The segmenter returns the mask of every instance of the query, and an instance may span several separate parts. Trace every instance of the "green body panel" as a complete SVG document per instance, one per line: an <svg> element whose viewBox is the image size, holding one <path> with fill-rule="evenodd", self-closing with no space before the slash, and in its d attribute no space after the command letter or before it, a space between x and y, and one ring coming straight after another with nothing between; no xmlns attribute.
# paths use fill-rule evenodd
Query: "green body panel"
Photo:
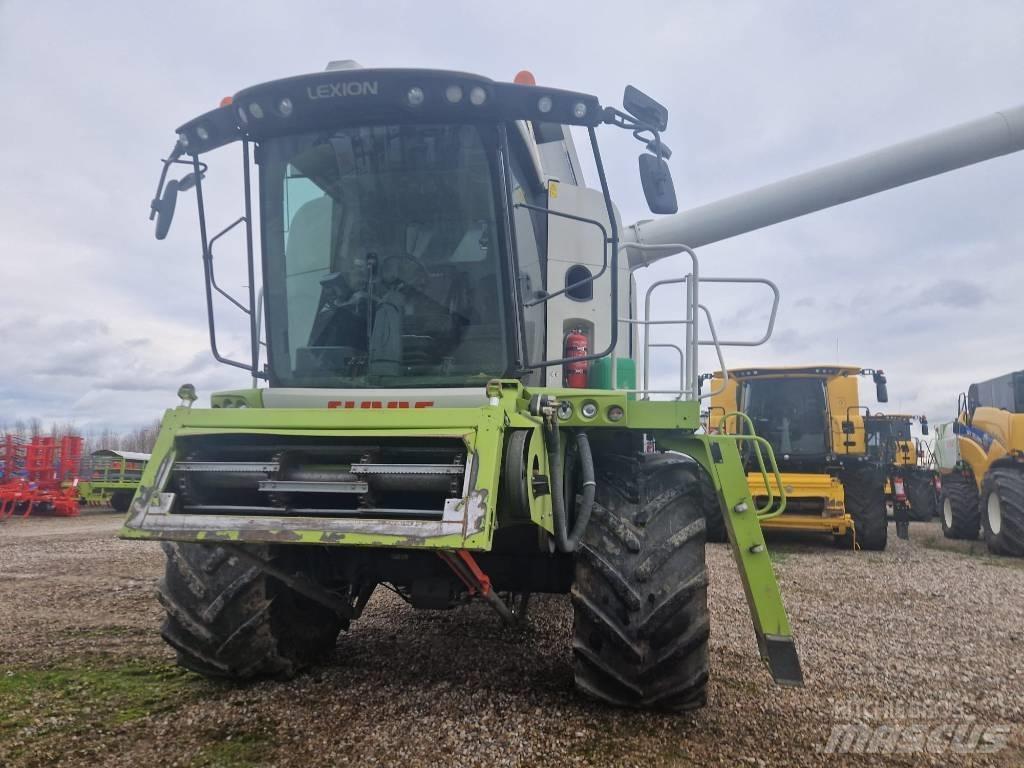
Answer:
<svg viewBox="0 0 1024 768"><path fill-rule="evenodd" d="M140 485L140 481L85 481L78 484L79 497L87 502L106 502L115 491L130 491L134 493Z"/></svg>
<svg viewBox="0 0 1024 768"><path fill-rule="evenodd" d="M179 408L166 411L150 463L144 475L121 535L125 538L149 538L179 540L271 541L285 543L489 550L496 517L495 509L503 432L507 425L531 426L535 425L499 407L488 406L480 408L354 411L323 409L199 409ZM420 529L433 530L411 522L405 525L406 532L385 533L356 521L350 525L318 526L313 520L267 518L245 528L237 526L238 521L252 519L232 516L167 515L164 490L175 458L175 438L203 434L235 434L294 435L326 437L446 437L462 439L475 462L476 480L472 493L465 500L465 524L458 533L421 534Z"/></svg>
<svg viewBox="0 0 1024 768"><path fill-rule="evenodd" d="M151 459L120 534L121 538L196 541L218 540L445 550L489 551L498 521L497 508L506 439L513 430L532 430L527 446L529 457L547 470L548 459L542 434L542 419L529 413L530 398L541 393L573 404L572 415L558 421L561 428L626 429L654 436L659 448L681 452L699 462L710 475L720 498L735 560L739 566L761 653L779 682L797 682L799 675L790 628L748 486L736 436L699 434L699 404L691 401L638 401L623 391L564 389L526 390L519 381L493 381L487 387L486 404L479 407L372 410L238 407L201 409L179 408L166 411ZM323 437L388 437L411 441L425 436L462 439L473 466L467 494L451 508L452 524L403 521L396 527L361 519L265 518L170 513L173 494L166 492L178 437L209 434L297 435ZM531 522L552 532L550 495L529 498ZM261 402L261 397L250 390L215 395L215 402L224 402L224 397L247 403ZM596 404L598 412L588 419L583 414L584 404ZM770 466L776 464L768 446ZM614 421L615 407L623 411Z"/></svg>
<svg viewBox="0 0 1024 768"><path fill-rule="evenodd" d="M211 406L214 408L239 408L243 407L250 408L263 408L262 389L245 389L240 390L225 391L214 393L211 397Z"/></svg>

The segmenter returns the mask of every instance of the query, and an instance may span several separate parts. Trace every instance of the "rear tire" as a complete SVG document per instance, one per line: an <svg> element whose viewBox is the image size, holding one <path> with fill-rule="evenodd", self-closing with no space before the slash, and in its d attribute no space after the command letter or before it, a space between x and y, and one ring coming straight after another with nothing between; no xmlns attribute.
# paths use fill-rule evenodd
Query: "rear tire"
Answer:
<svg viewBox="0 0 1024 768"><path fill-rule="evenodd" d="M573 644L576 686L587 695L616 706L677 711L695 709L705 705L709 666L707 645L710 627L705 559L705 520L697 464L685 457L668 454L641 454L632 456L595 455L598 484L592 520L586 529L577 557L572 596L574 615Z"/></svg>
<svg viewBox="0 0 1024 768"><path fill-rule="evenodd" d="M167 613L161 635L177 652L179 665L201 675L240 681L264 677L288 679L332 649L340 630L348 625L326 608L301 596L222 546L193 543L165 542L163 546L167 559L165 576L159 585L158 596ZM250 547L248 551L265 560L269 557L269 547Z"/></svg>
<svg viewBox="0 0 1024 768"><path fill-rule="evenodd" d="M910 520L918 522L928 522L935 516L937 506L932 473L925 470L918 469L904 474L908 498L910 502Z"/></svg>
<svg viewBox="0 0 1024 768"><path fill-rule="evenodd" d="M860 467L844 473L841 478L844 488L845 506L854 523L856 540L861 550L880 551L886 549L888 525L884 485L885 481L884 475L874 467Z"/></svg>
<svg viewBox="0 0 1024 768"><path fill-rule="evenodd" d="M979 502L979 513L988 549L995 554L1019 557L1024 557L1024 471L1015 467L998 467L990 470L985 476Z"/></svg>
<svg viewBox="0 0 1024 768"><path fill-rule="evenodd" d="M939 500L939 506L942 519L942 526L944 537L951 539L976 540L979 534L979 501L977 488L972 477L959 474L952 474L942 477L942 489Z"/></svg>

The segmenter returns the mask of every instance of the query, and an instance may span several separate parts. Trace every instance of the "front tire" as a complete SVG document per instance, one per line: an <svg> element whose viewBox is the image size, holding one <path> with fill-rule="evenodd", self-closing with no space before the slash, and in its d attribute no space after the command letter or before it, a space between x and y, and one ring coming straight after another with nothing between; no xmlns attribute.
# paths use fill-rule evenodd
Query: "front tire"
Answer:
<svg viewBox="0 0 1024 768"><path fill-rule="evenodd" d="M167 612L161 635L176 650L180 666L205 676L242 681L265 677L288 679L332 649L341 629L348 626L326 608L301 596L270 577L258 567L221 546L195 543L164 542L163 546L167 559L165 576L158 587L158 598ZM250 547L248 551L266 561L269 556L269 547Z"/></svg>
<svg viewBox="0 0 1024 768"><path fill-rule="evenodd" d="M979 504L979 513L988 549L995 554L1019 557L1024 557L1024 470L1012 467L999 467L989 470L984 479Z"/></svg>
<svg viewBox="0 0 1024 768"><path fill-rule="evenodd" d="M881 551L886 548L888 526L883 473L872 467L861 467L842 474L846 509L853 519L855 530L856 541L862 550Z"/></svg>
<svg viewBox="0 0 1024 768"><path fill-rule="evenodd" d="M979 499L976 485L972 477L959 474L952 474L942 477L942 489L939 500L943 534L947 539L977 540L979 533Z"/></svg>
<svg viewBox="0 0 1024 768"><path fill-rule="evenodd" d="M595 460L598 481L594 510L577 555L572 600L574 615L573 644L576 686L587 695L616 706L676 711L696 709L705 704L709 668L707 644L710 626L705 558L705 521L697 465L684 457L667 454L641 454L632 456L596 455Z"/></svg>

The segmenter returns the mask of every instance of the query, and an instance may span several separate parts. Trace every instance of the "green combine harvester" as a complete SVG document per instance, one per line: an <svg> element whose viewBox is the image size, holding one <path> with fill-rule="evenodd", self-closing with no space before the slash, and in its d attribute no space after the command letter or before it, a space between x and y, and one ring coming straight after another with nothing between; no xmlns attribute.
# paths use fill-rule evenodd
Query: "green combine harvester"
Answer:
<svg viewBox="0 0 1024 768"><path fill-rule="evenodd" d="M536 86L528 72L509 84L455 71L362 68L342 62L325 71L252 86L180 127L151 206L160 240L167 235L179 191L196 190L212 355L248 373L266 385L212 395L212 408L194 408L194 388L181 387L182 405L165 413L155 449L120 535L164 542L168 566L158 594L167 614L162 633L184 666L205 675L239 680L290 676L323 656L364 609L377 585L387 584L415 609L448 609L483 599L507 622L522 621L531 593L572 594L575 680L582 692L615 705L676 710L700 707L706 700L709 625L702 476L709 478L721 504L762 657L779 684L803 682L795 647L758 520L785 505L770 446L755 435L707 435L701 428L697 351L702 344L720 350L733 342L719 340L699 294L702 278L692 249L687 213L623 227L613 204L596 136L602 126L629 131L645 146L638 168L650 209L661 215L677 211L665 146L666 109L630 86L620 111L590 95ZM208 152L235 144L243 184L242 216L211 237L203 198ZM247 247L248 296L232 297L216 282L213 251L221 236L240 226ZM251 343L244 360L233 359L217 345L214 298L246 312ZM754 508L740 451L759 454L765 487L780 489L769 511ZM667 345L679 352L679 386L662 385L648 375L649 351ZM683 254L678 277L655 282L641 297L635 270L673 254ZM588 140L598 183L586 186L571 129ZM676 329L679 343L657 344L656 325ZM742 212L730 234L763 225ZM828 204L818 197L803 212Z"/></svg>

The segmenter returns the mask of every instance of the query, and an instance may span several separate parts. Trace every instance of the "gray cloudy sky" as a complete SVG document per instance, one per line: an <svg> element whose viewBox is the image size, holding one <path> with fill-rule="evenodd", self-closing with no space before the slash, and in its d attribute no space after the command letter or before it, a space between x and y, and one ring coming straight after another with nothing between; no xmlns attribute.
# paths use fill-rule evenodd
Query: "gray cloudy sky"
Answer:
<svg viewBox="0 0 1024 768"><path fill-rule="evenodd" d="M246 386L246 376L213 363L207 345L198 242L191 194L182 199L174 229L165 243L154 242L147 212L163 154L172 146L174 127L250 83L321 69L329 59L353 58L368 66L456 68L506 80L528 67L542 83L594 93L615 104L625 83L635 84L660 99L672 111L667 140L682 208L688 207L1024 101L1024 2L745 2L376 2L59 2L55 0L0 0L0 176L0 227L3 237L0 307L0 422L31 416L124 428L147 422L175 401L177 385L192 380L204 399L212 389ZM774 340L758 351L733 350L730 364L837 361L880 367L889 372L891 407L946 418L968 382L1022 367L1019 325L1024 236L1024 158L1021 153L700 249L705 274L768 276L782 286L783 304ZM637 146L623 131L605 131L602 144L614 195L626 222L647 216L635 169ZM753 296L707 292L722 333L752 332L761 315ZM240 213L228 175L238 170L223 159L213 168L213 222L229 222ZM224 244L223 282L241 286L240 252ZM244 341L228 324L222 346L242 352ZM651 278L669 275L668 265L649 269Z"/></svg>

